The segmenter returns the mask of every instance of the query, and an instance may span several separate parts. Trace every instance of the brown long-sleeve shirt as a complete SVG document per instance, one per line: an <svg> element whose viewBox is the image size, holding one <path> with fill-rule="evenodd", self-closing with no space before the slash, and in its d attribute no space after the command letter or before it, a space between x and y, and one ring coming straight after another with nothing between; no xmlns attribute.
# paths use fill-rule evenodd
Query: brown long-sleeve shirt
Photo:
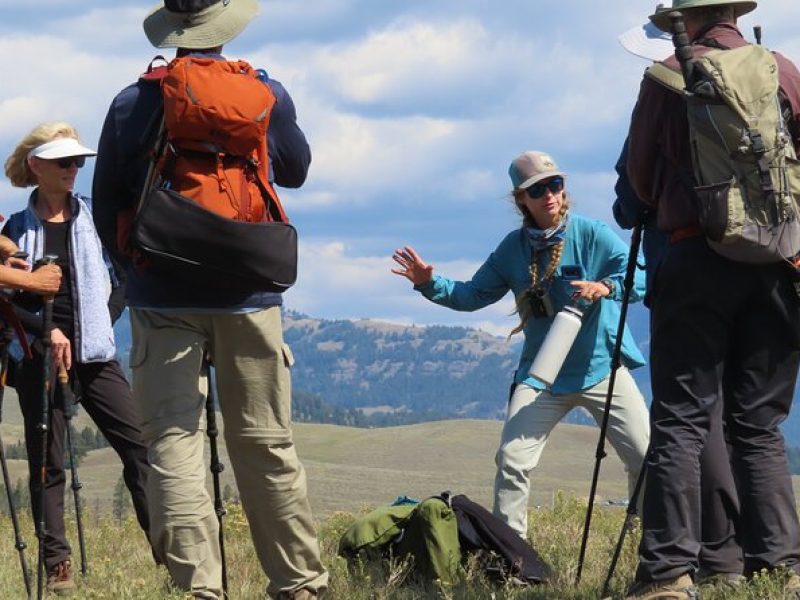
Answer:
<svg viewBox="0 0 800 600"><path fill-rule="evenodd" d="M645 76L641 85L639 97L633 113L629 134L628 174L634 190L642 201L657 207L659 229L669 232L698 223L691 152L689 142L686 106L683 96ZM793 63L776 52L781 93L791 106L794 124L793 131L795 148L800 150L800 140L797 136L800 123L800 73ZM733 24L717 24L702 33L702 38L715 40L727 48L741 47L748 43ZM699 56L712 49L707 46L693 43L694 56ZM664 63L669 67L681 71L676 58L672 56Z"/></svg>

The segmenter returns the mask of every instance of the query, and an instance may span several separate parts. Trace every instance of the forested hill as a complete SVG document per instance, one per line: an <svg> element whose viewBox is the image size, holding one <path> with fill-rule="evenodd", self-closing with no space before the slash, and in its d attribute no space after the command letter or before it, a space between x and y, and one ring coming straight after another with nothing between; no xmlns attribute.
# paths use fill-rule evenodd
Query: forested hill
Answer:
<svg viewBox="0 0 800 600"><path fill-rule="evenodd" d="M295 389L320 396L327 403L350 408L360 408L368 414L414 413L432 418L451 417L498 418L504 414L508 389L519 352L520 339L509 341L478 330L462 327L429 326L425 327L396 325L378 321L318 320L286 310L284 335L296 358L293 374Z"/></svg>
<svg viewBox="0 0 800 600"><path fill-rule="evenodd" d="M521 336L516 336L510 341L472 328L447 326L407 326L366 319L354 321L319 319L284 310L284 335L296 358L293 375L295 417L297 421L324 422L358 426L403 424L450 418L502 418L505 412L508 390L520 350ZM646 357L649 339L647 310L635 304L629 313L629 327ZM783 428L790 446L800 447L800 407L796 406ZM116 327L118 346L125 366L130 345L130 331L127 318L123 318ZM633 373L645 397L650 398L649 369L640 367ZM593 423L585 414L574 410L568 420L574 423Z"/></svg>

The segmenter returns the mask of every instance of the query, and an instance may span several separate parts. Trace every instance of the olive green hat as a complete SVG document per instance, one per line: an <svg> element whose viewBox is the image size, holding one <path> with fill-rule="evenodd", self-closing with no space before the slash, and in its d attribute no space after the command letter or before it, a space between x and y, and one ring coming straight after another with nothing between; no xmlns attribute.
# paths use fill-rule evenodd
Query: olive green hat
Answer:
<svg viewBox="0 0 800 600"><path fill-rule="evenodd" d="M754 10L757 6L756 0L673 0L671 7L667 7L662 4L658 5L654 14L648 18L662 31L670 32L670 21L668 16L671 11L682 11L697 8L702 8L720 5L730 5L734 7L735 15L737 18Z"/></svg>
<svg viewBox="0 0 800 600"><path fill-rule="evenodd" d="M259 0L164 0L160 4L153 8L143 23L146 36L156 48L208 49L224 45L236 37L259 12Z"/></svg>

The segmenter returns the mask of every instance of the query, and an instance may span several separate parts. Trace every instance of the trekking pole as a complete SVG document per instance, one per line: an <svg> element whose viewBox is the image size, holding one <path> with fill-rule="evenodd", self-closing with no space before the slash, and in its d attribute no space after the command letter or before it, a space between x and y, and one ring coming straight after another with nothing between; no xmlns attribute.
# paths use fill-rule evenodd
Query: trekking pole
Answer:
<svg viewBox="0 0 800 600"><path fill-rule="evenodd" d="M45 575L45 535L46 531L45 510L45 492L47 477L47 460L48 438L52 361L51 350L51 334L53 322L53 313L54 295L48 295L44 297L43 314L43 329L41 341L43 356L43 382L41 416L37 429L40 434L41 450L40 456L41 462L39 484L39 509L40 515L37 534L39 546L38 550L37 573L37 600L42 600ZM52 255L46 255L37 262L37 266L52 264L56 261L57 257Z"/></svg>
<svg viewBox="0 0 800 600"><path fill-rule="evenodd" d="M224 465L219 459L217 442L218 432L216 417L214 386L211 375L211 358L206 354L204 361L206 365L207 383L208 388L206 400L207 426L207 432L210 448L210 469L212 473L214 496L214 507L219 525L219 543L222 566L222 581L224 598L228 598L228 586L224 539L223 518L227 511L224 506L220 488L220 474L224 469Z"/></svg>
<svg viewBox="0 0 800 600"><path fill-rule="evenodd" d="M719 96L710 80L702 77L696 65L691 45L691 41L687 32L683 15L678 11L673 11L668 14L673 45L675 49L675 56L680 66L685 85L685 89L688 94L706 100L717 100Z"/></svg>
<svg viewBox="0 0 800 600"><path fill-rule="evenodd" d="M634 284L634 279L643 225L641 220L633 230L624 284L623 295L621 304L619 322L613 353L603 416L598 443L595 456L596 459L593 474L576 575L576 586L580 583L587 545L601 462L606 455L605 444L616 376L621 363L621 350L625 323L631 294Z"/></svg>
<svg viewBox="0 0 800 600"><path fill-rule="evenodd" d="M0 467L2 468L3 482L5 486L15 541L15 547L19 554L20 566L22 571L27 598L31 598L31 586L30 577L24 551L27 546L21 536L20 527L13 497L10 477L2 438L0 435ZM8 369L8 346L11 342L13 333L9 324L3 331L0 349L0 423L2 423L2 405Z"/></svg>
<svg viewBox="0 0 800 600"><path fill-rule="evenodd" d="M754 31L754 35L757 45L762 45L762 26L760 25L755 25L753 29Z"/></svg>
<svg viewBox="0 0 800 600"><path fill-rule="evenodd" d="M69 375L63 363L58 369L58 378L64 404L64 411L67 422L66 430L71 474L71 486L76 514L76 523L79 543L81 562L81 574L85 576L87 572L87 557L82 518L82 506L79 492L83 485L79 479L74 446L72 419L77 412L77 400L69 382Z"/></svg>
<svg viewBox="0 0 800 600"><path fill-rule="evenodd" d="M638 501L646 474L647 454L642 464L634 489L627 508L625 518L609 568L603 587L601 597L604 598L609 597L611 581L618 562L627 532L630 527L631 521L636 514Z"/></svg>

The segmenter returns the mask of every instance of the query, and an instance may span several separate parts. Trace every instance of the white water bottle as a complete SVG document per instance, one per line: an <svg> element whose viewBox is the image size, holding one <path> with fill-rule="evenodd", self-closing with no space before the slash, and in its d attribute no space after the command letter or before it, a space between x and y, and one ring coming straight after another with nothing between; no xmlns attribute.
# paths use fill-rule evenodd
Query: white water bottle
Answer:
<svg viewBox="0 0 800 600"><path fill-rule="evenodd" d="M534 360L529 371L529 375L549 386L553 384L581 328L583 312L578 308L571 306L566 306L556 315Z"/></svg>

